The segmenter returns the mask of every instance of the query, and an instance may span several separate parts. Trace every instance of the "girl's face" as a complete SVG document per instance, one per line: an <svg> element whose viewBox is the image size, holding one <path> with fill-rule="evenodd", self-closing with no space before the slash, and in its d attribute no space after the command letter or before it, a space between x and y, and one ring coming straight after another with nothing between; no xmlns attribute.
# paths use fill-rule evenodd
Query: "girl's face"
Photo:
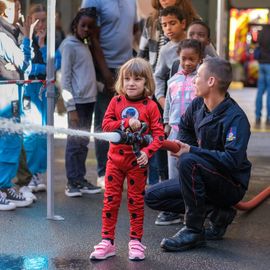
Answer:
<svg viewBox="0 0 270 270"><path fill-rule="evenodd" d="M176 0L159 0L159 2L161 6L163 9L170 6L174 6L176 4Z"/></svg>
<svg viewBox="0 0 270 270"><path fill-rule="evenodd" d="M77 25L76 30L75 32L77 37L82 40L89 37L91 34L94 28L95 24L95 19L87 16L82 16L79 21Z"/></svg>
<svg viewBox="0 0 270 270"><path fill-rule="evenodd" d="M124 74L123 85L124 91L129 98L132 99L136 99L142 97L144 91L146 80L144 77L127 74Z"/></svg>
<svg viewBox="0 0 270 270"><path fill-rule="evenodd" d="M38 22L35 27L35 33L38 34L38 35L43 33L46 32L47 24L47 15L45 11L40 11L32 14L32 23L34 23L37 19L38 21Z"/></svg>
<svg viewBox="0 0 270 270"><path fill-rule="evenodd" d="M193 24L188 28L187 37L190 39L195 39L199 41L206 46L207 45L209 44L209 41L207 29L203 26L199 24Z"/></svg>
<svg viewBox="0 0 270 270"><path fill-rule="evenodd" d="M198 53L192 48L183 48L180 53L179 57L182 69L188 74L191 73L196 70L197 65L199 65L201 61L201 58L200 58Z"/></svg>

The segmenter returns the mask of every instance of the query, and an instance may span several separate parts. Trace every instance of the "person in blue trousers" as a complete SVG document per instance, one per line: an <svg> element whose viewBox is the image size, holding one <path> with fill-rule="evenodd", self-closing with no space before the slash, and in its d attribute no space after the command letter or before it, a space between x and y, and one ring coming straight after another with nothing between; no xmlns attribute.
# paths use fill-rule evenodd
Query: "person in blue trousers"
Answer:
<svg viewBox="0 0 270 270"><path fill-rule="evenodd" d="M260 125L261 124L261 120L263 104L263 96L266 91L267 98L266 101L266 108L267 112L266 119L266 126L270 128L270 25L265 25L259 35L259 45L260 51L258 59L259 64L258 85L257 83L258 89L256 99L256 108L255 112L256 116L256 125Z"/></svg>
<svg viewBox="0 0 270 270"><path fill-rule="evenodd" d="M0 20L0 81L10 80L12 79L17 80L25 78L23 75L29 67L31 58L30 43L30 21L28 17L22 30L24 35L21 46L19 46L20 42L18 39L18 29L13 24L20 5L20 1L8 1L0 1L0 6L4 9L1 13ZM12 180L16 175L22 143L21 135L8 133L3 130L0 130L0 210L11 210L17 207L23 207L31 204L33 200L25 198L13 188ZM10 119L10 121L19 122L20 120L20 98L22 87L15 84L7 84L5 85L0 85L0 117L3 118Z"/></svg>

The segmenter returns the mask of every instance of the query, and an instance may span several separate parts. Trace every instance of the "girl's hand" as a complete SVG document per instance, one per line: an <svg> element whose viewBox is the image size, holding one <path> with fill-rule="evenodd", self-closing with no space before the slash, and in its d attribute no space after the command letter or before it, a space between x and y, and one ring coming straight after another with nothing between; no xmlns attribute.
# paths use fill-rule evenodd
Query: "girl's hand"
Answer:
<svg viewBox="0 0 270 270"><path fill-rule="evenodd" d="M140 129L141 127L141 123L138 119L130 118L129 121L129 125L132 130L132 131L136 131Z"/></svg>
<svg viewBox="0 0 270 270"><path fill-rule="evenodd" d="M30 27L30 35L29 33L30 37L30 40L33 36L34 30L39 21L39 19L37 19L37 20L33 22L31 17L29 15Z"/></svg>
<svg viewBox="0 0 270 270"><path fill-rule="evenodd" d="M31 39L33 32L31 30L35 27L36 23L32 24L32 20L30 16L27 16L25 21L22 26L20 24L19 26L20 30L23 34L24 36L29 38Z"/></svg>
<svg viewBox="0 0 270 270"><path fill-rule="evenodd" d="M137 162L139 166L143 166L147 165L148 161L148 157L146 153L142 151L140 151L140 157L137 158Z"/></svg>
<svg viewBox="0 0 270 270"><path fill-rule="evenodd" d="M182 142L178 140L174 140L175 144L176 143L180 146L180 150L176 153L170 152L171 155L176 157L180 157L182 154L190 152L190 145L183 143Z"/></svg>
<svg viewBox="0 0 270 270"><path fill-rule="evenodd" d="M38 42L39 48L41 48L45 46L46 30L42 30L38 32L37 31L36 35L38 38Z"/></svg>

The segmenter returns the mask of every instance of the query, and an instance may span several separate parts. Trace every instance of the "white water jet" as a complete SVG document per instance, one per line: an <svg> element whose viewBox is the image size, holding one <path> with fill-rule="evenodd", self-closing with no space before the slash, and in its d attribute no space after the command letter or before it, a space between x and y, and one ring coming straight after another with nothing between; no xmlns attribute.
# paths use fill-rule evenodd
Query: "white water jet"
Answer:
<svg viewBox="0 0 270 270"><path fill-rule="evenodd" d="M112 142L116 143L120 141L121 137L119 133L115 132L111 132L93 133L85 131L72 129L60 128L55 127L51 126L43 126L27 123L16 123L13 121L9 119L4 118L0 118L0 130L3 130L4 132L11 133L16 133L21 134L25 131L29 132L45 134L64 134L73 136L94 137L98 139Z"/></svg>

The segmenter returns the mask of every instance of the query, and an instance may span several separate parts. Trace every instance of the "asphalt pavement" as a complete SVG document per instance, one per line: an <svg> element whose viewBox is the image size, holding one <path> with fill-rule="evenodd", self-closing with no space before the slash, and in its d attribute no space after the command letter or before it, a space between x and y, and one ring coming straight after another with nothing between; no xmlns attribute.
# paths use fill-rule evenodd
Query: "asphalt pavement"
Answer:
<svg viewBox="0 0 270 270"><path fill-rule="evenodd" d="M126 195L124 191L117 227L116 239L117 255L105 261L99 262L91 262L88 257L94 246L100 241L101 217L103 194L85 195L80 198L69 198L64 195L64 190L66 182L64 162L65 139L57 138L54 142L55 155L54 160L55 171L54 175L55 187L54 197L55 201L55 214L60 215L65 219L61 222L47 219L47 193L36 193L38 201L28 208L23 208L12 211L0 211L0 270L66 269L75 270L85 270L89 269L100 270L172 270L176 269L227 270L270 270L270 199L268 199L255 209L249 212L238 211L236 218L229 228L223 240L219 241L209 241L205 247L184 252L175 252L171 253L162 251L159 245L163 237L173 236L183 225L159 226L153 225L158 212L145 208L145 215L143 244L147 245L145 261L139 262L132 262L128 260L129 222ZM253 129L248 150L248 155L253 164L250 185L244 200L249 200L270 184L270 132L264 124ZM252 125L254 120L253 113L256 90L252 89L232 90L232 96L237 100L247 113ZM90 142L87 163L87 178L95 184L96 178L96 165L93 142Z"/></svg>

